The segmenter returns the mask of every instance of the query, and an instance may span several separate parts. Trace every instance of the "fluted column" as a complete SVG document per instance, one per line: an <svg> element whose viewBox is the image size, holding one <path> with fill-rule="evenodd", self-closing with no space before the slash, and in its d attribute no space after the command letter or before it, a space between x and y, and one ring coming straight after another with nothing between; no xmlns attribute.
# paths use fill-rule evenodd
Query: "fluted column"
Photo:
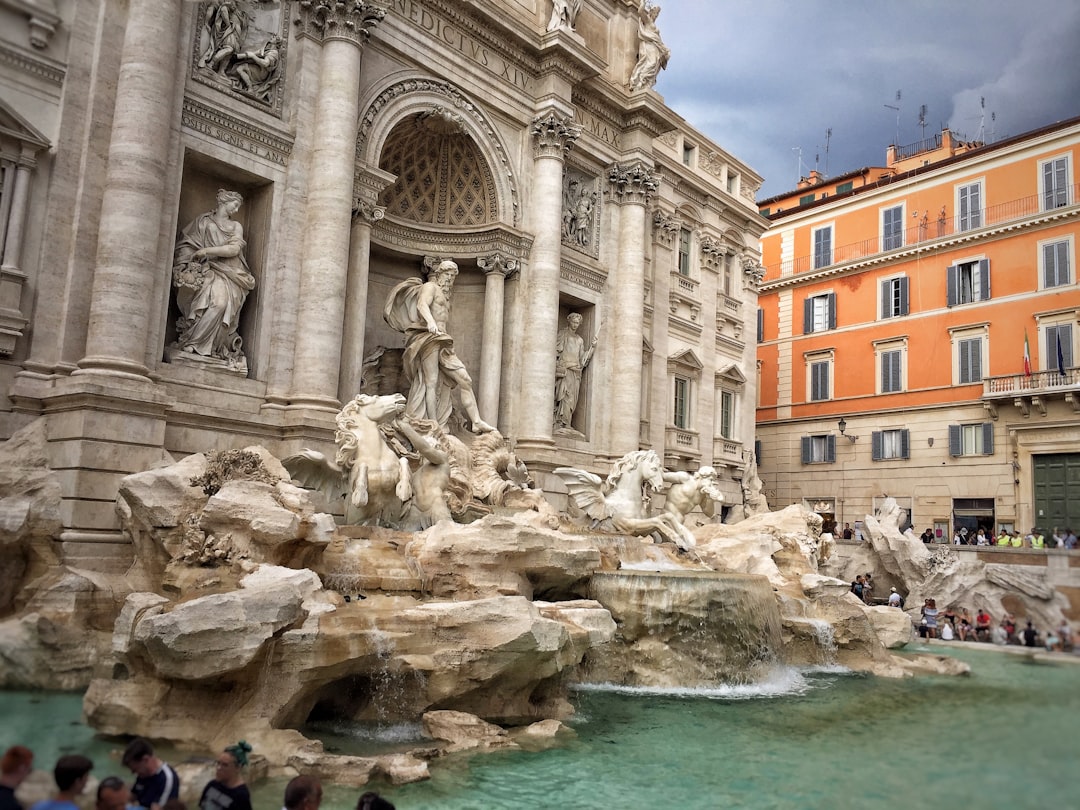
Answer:
<svg viewBox="0 0 1080 810"><path fill-rule="evenodd" d="M644 275L646 205L658 186L658 181L646 165L639 163L632 165L615 165L609 170L612 198L619 206L618 257L612 272L613 309L612 340L616 348L613 358L608 411L610 415L609 445L613 454L620 455L639 448L640 439L641 389L641 349L643 337L645 280Z"/></svg>
<svg viewBox="0 0 1080 810"><path fill-rule="evenodd" d="M155 276L168 270L160 266L157 247L169 158L169 141L173 112L182 0L129 0L101 210L85 356L79 363L80 373L99 372L146 377L146 337L150 332L149 319L157 309L148 305L153 299Z"/></svg>
<svg viewBox="0 0 1080 810"><path fill-rule="evenodd" d="M519 444L552 445L552 400L555 381L555 344L558 328L560 266L561 262L562 190L564 158L580 134L580 128L552 110L532 121L531 131L534 141L534 170L531 200L531 216L534 238L527 280L527 312L522 326L526 334L523 344L520 404Z"/></svg>
<svg viewBox="0 0 1080 810"><path fill-rule="evenodd" d="M300 4L299 34L322 42L305 222L305 241L300 264L301 283L297 308L297 331L290 405L335 411L341 406L338 400L344 333L345 302L349 276L351 216L349 201L353 199L355 147L358 119L358 98L363 44L376 24L385 16L385 10L358 0L346 4L331 0L313 0Z"/></svg>
<svg viewBox="0 0 1080 810"><path fill-rule="evenodd" d="M478 265L485 274L485 297L478 404L481 416L493 425L498 426L500 394L501 390L505 279L517 271L518 261L497 253L490 256L478 258Z"/></svg>

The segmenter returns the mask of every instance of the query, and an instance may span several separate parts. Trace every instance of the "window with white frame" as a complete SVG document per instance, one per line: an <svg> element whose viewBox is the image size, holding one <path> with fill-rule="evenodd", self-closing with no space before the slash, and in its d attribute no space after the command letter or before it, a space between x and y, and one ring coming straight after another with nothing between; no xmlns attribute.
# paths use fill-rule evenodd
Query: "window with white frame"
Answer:
<svg viewBox="0 0 1080 810"><path fill-rule="evenodd" d="M723 259L723 293L730 298L733 296L734 284L734 279L736 275L736 269L738 262L738 258L733 252L729 252Z"/></svg>
<svg viewBox="0 0 1080 810"><path fill-rule="evenodd" d="M813 230L813 268L816 269L829 266L833 263L833 230L831 225L819 227Z"/></svg>
<svg viewBox="0 0 1080 810"><path fill-rule="evenodd" d="M1062 156L1041 163L1041 182L1043 210L1050 210L1068 205L1070 196L1069 179L1069 160L1067 156Z"/></svg>
<svg viewBox="0 0 1080 810"><path fill-rule="evenodd" d="M669 424L681 430L695 430L696 409L694 399L697 395L701 377L702 364L691 350L685 349L668 358L667 364L671 409L671 415Z"/></svg>
<svg viewBox="0 0 1080 810"><path fill-rule="evenodd" d="M836 293L825 293L804 298L804 334L825 331L836 328Z"/></svg>
<svg viewBox="0 0 1080 810"><path fill-rule="evenodd" d="M1042 366L1044 370L1059 370L1063 371L1073 367L1073 332L1072 323L1064 322L1053 324L1048 324L1043 327L1044 341L1044 349Z"/></svg>
<svg viewBox="0 0 1080 810"><path fill-rule="evenodd" d="M901 341L894 340L875 344L876 356L878 371L878 394L902 392L905 387L905 363L907 343L906 339Z"/></svg>
<svg viewBox="0 0 1080 810"><path fill-rule="evenodd" d="M907 315L909 311L909 281L907 277L902 276L883 280L880 287L880 311L882 319Z"/></svg>
<svg viewBox="0 0 1080 810"><path fill-rule="evenodd" d="M690 276L691 238L691 231L686 228L681 228L679 232L678 249L677 259L678 263L678 271L681 275Z"/></svg>
<svg viewBox="0 0 1080 810"><path fill-rule="evenodd" d="M825 401L832 399L832 367L834 358L833 352L806 354L807 398L808 402Z"/></svg>
<svg viewBox="0 0 1080 810"><path fill-rule="evenodd" d="M729 171L728 171L726 179L726 189L729 194L735 195L738 193L739 185L739 174Z"/></svg>
<svg viewBox="0 0 1080 810"><path fill-rule="evenodd" d="M904 205L882 209L882 238L881 247L884 252L902 247L904 243Z"/></svg>
<svg viewBox="0 0 1080 810"><path fill-rule="evenodd" d="M949 425L949 451L951 456L992 455L994 450L993 422L965 424Z"/></svg>
<svg viewBox="0 0 1080 810"><path fill-rule="evenodd" d="M990 283L990 264L988 259L978 259L964 262L960 262L947 268L947 306L953 306L987 300L991 298Z"/></svg>
<svg viewBox="0 0 1080 810"><path fill-rule="evenodd" d="M964 231L979 228L982 224L982 183L978 182L957 187L957 230Z"/></svg>
<svg viewBox="0 0 1080 810"><path fill-rule="evenodd" d="M828 434L801 436L801 459L803 464L824 463L834 463L836 458L835 445L835 435Z"/></svg>
<svg viewBox="0 0 1080 810"><path fill-rule="evenodd" d="M982 368L983 338L979 336L957 340L958 384L962 385L980 382L983 377Z"/></svg>
<svg viewBox="0 0 1080 810"><path fill-rule="evenodd" d="M910 458L910 431L906 429L889 429L891 430L873 431L871 439L872 455L872 460L906 459Z"/></svg>
<svg viewBox="0 0 1080 810"><path fill-rule="evenodd" d="M1067 285L1072 282L1070 257L1072 242L1070 238L1056 241L1042 243L1040 252L1041 264L1041 279L1043 288L1050 288Z"/></svg>

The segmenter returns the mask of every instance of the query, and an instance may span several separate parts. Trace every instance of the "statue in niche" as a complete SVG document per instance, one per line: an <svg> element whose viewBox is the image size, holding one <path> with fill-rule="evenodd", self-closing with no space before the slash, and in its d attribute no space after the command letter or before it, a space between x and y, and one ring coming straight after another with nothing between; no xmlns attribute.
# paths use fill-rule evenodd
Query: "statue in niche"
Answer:
<svg viewBox="0 0 1080 810"><path fill-rule="evenodd" d="M596 191L590 189L578 179L572 179L567 182L564 192L563 229L564 241L582 248L589 247L593 222L593 212L597 197Z"/></svg>
<svg viewBox="0 0 1080 810"><path fill-rule="evenodd" d="M177 320L178 337L171 348L194 359L223 364L230 370L247 374L247 361L242 351L242 340L237 331L240 313L248 294L255 286L255 279L248 267L244 252L246 246L242 225L232 218L244 200L238 192L221 189L217 193L217 205L214 210L201 215L184 227L176 244L172 273L177 305L183 316Z"/></svg>
<svg viewBox="0 0 1080 810"><path fill-rule="evenodd" d="M582 7L583 0L553 0L553 5L551 17L547 27L547 31L563 30L569 32L573 31L576 18Z"/></svg>
<svg viewBox="0 0 1080 810"><path fill-rule="evenodd" d="M273 90L280 78L279 62L281 38L273 34L262 47L255 51L246 51L235 55L235 65L229 70L234 77L234 89L268 103L270 102Z"/></svg>
<svg viewBox="0 0 1080 810"><path fill-rule="evenodd" d="M558 334L556 344L556 379L554 424L557 429L571 429L573 414L578 404L582 375L592 356L599 336L594 336L587 349L584 340L578 332L583 320L579 313L570 313L567 317L567 325Z"/></svg>
<svg viewBox="0 0 1080 810"><path fill-rule="evenodd" d="M223 77L234 56L240 52L248 21L246 15L237 6L236 0L211 0L204 20L203 35L206 46L199 59L198 66L219 74Z"/></svg>
<svg viewBox="0 0 1080 810"><path fill-rule="evenodd" d="M639 35L638 60L630 76L629 85L631 91L651 88L655 83L660 70L666 68L670 55L670 50L662 41L656 21L661 9L645 0L640 0L638 11L638 29Z"/></svg>
<svg viewBox="0 0 1080 810"><path fill-rule="evenodd" d="M403 359L404 372L410 384L406 413L417 419L432 419L445 429L452 411L451 388L458 388L462 407L474 433L489 432L495 428L480 418L470 376L454 350L454 340L446 331L450 313L450 294L459 269L454 261L444 260L434 268L427 283L413 277L392 288L384 307L384 318L391 327L407 336Z"/></svg>
<svg viewBox="0 0 1080 810"><path fill-rule="evenodd" d="M701 508L702 512L711 519L715 514L715 505L723 502L724 497L718 486L716 471L712 466L705 466L692 473L686 471L664 472L664 481L671 485L666 494L664 509L676 522L685 525L686 516L697 508Z"/></svg>

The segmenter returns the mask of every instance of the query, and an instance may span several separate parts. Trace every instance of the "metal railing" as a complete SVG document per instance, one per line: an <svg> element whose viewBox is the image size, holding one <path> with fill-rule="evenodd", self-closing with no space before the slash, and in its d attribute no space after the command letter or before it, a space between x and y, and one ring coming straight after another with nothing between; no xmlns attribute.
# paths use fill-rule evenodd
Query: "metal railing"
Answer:
<svg viewBox="0 0 1080 810"><path fill-rule="evenodd" d="M984 378L983 397L1003 397L1019 395L1035 395L1044 392L1048 393L1075 387L1080 385L1080 367L1065 368L1065 373L1061 374L1057 369L1032 372L1030 376L1022 373Z"/></svg>
<svg viewBox="0 0 1080 810"><path fill-rule="evenodd" d="M946 217L942 214L932 218L928 211L916 217L917 223L899 232L844 245L834 249L829 261L814 264L814 255L809 255L767 265L767 278L800 274L903 249L926 242L951 237L961 233L1012 222L1052 210L1046 206L1042 193L979 209L960 216ZM1063 199L1055 207L1059 208L1073 205L1080 197L1080 183L1067 188Z"/></svg>

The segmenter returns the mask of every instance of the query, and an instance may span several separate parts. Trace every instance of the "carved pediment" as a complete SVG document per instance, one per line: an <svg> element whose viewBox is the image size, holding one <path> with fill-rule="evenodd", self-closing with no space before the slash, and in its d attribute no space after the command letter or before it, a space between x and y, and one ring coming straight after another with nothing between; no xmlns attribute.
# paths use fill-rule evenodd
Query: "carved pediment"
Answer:
<svg viewBox="0 0 1080 810"><path fill-rule="evenodd" d="M48 139L23 118L9 105L4 100L0 98L0 138L7 140L13 140L19 143L22 150L29 150L31 154L48 148L50 144Z"/></svg>

